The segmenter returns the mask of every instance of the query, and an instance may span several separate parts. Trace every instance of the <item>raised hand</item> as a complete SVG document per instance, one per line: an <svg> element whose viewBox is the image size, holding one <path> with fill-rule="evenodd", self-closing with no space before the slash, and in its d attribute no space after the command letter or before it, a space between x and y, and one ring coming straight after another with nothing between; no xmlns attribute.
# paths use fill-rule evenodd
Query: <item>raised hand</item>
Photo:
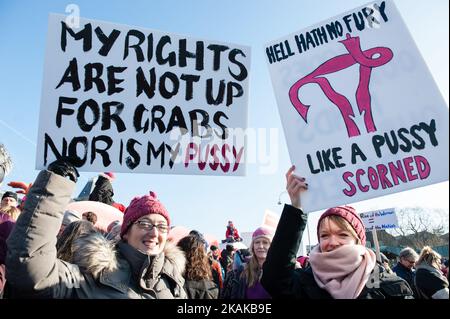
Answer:
<svg viewBox="0 0 450 319"><path fill-rule="evenodd" d="M297 175L293 174L295 170L295 166L292 166L288 171L286 174L286 189L290 197L292 206L298 208L302 207L301 206L301 201L300 197L302 192L307 190L308 189L308 185L306 182L305 178L296 176Z"/></svg>
<svg viewBox="0 0 450 319"><path fill-rule="evenodd" d="M61 158L55 161L50 164L49 165L47 169L50 171L63 177L67 177L71 180L76 183L79 176L79 174L75 166L70 160L70 159L66 157L67 158Z"/></svg>

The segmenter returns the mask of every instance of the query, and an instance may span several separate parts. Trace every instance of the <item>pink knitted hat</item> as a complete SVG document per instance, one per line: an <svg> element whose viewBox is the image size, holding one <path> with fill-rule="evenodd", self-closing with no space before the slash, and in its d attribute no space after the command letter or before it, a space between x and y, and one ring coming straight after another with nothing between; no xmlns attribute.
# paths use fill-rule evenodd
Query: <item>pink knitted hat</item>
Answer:
<svg viewBox="0 0 450 319"><path fill-rule="evenodd" d="M319 228L322 220L327 217L333 215L341 217L347 221L352 227L355 231L361 241L361 245L365 246L366 240L365 227L360 217L354 208L349 206L341 206L339 207L331 208L326 211L320 218L318 222L317 229L317 235L319 239Z"/></svg>
<svg viewBox="0 0 450 319"><path fill-rule="evenodd" d="M149 195L145 195L140 197L135 197L127 208L124 213L123 221L120 234L121 238L126 234L130 226L140 218L143 216L153 214L157 214L162 215L166 220L169 227L170 225L170 220L169 213L163 205L157 198L156 194L154 192L150 191Z"/></svg>
<svg viewBox="0 0 450 319"><path fill-rule="evenodd" d="M252 236L252 241L254 241L259 238L263 237L268 238L271 242L272 240L274 235L274 231L273 230L263 226L258 228L254 231L254 232Z"/></svg>

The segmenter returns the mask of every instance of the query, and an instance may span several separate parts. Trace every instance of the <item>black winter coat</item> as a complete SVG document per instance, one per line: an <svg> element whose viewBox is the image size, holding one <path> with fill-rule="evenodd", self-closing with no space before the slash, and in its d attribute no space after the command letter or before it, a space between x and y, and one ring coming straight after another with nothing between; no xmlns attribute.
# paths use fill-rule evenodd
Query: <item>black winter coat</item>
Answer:
<svg viewBox="0 0 450 319"><path fill-rule="evenodd" d="M100 175L97 180L95 184L95 187L91 194L90 193L89 200L91 201L95 201L104 203L108 205L112 205L114 203L113 198L114 194L112 185L109 179L105 177Z"/></svg>
<svg viewBox="0 0 450 319"><path fill-rule="evenodd" d="M424 299L449 299L449 284L447 279L440 271L435 268L423 263L417 267L415 282L419 298Z"/></svg>
<svg viewBox="0 0 450 319"><path fill-rule="evenodd" d="M225 279L223 288L221 292L220 299L245 299L245 296L247 287L247 283L245 279L241 276L244 266L239 268L228 272Z"/></svg>
<svg viewBox="0 0 450 319"><path fill-rule="evenodd" d="M199 281L190 281L186 280L185 283L184 288L189 299L218 299L219 295L219 287L212 281L204 279Z"/></svg>
<svg viewBox="0 0 450 319"><path fill-rule="evenodd" d="M296 256L307 221L307 215L300 210L286 204L280 220L266 260L263 266L263 275L261 281L262 285L274 299L278 298L293 299L331 299L332 297L327 291L319 287L314 278L312 268L302 269L295 269L295 264ZM393 274L388 274L380 264L374 268L371 278L378 278L378 280L368 282L358 298L359 299L385 299L389 298L410 299L413 295L412 291L406 281Z"/></svg>
<svg viewBox="0 0 450 319"><path fill-rule="evenodd" d="M398 264L392 269L395 274L401 278L402 278L407 281L410 286L412 289L414 294L414 298L418 298L417 289L416 291L415 282L415 271L407 268L403 266L399 261Z"/></svg>

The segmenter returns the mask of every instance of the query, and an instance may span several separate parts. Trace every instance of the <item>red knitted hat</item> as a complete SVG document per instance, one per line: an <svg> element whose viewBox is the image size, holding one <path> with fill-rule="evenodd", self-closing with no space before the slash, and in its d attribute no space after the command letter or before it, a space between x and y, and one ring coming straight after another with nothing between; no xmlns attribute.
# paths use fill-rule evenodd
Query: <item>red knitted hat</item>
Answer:
<svg viewBox="0 0 450 319"><path fill-rule="evenodd" d="M360 217L354 208L349 206L341 206L339 207L331 208L326 211L320 218L318 222L317 229L317 235L319 239L319 228L322 220L327 217L333 215L341 217L347 221L352 227L355 231L361 241L361 245L365 246L366 240L365 227Z"/></svg>
<svg viewBox="0 0 450 319"><path fill-rule="evenodd" d="M112 172L104 172L103 174L107 176L110 180L114 180L115 178L115 174Z"/></svg>
<svg viewBox="0 0 450 319"><path fill-rule="evenodd" d="M153 214L157 214L162 215L166 220L169 227L170 225L170 220L169 213L163 205L157 198L156 194L154 192L150 191L149 195L145 195L140 197L135 197L127 208L124 213L123 221L120 234L121 238L125 235L131 225L143 216Z"/></svg>

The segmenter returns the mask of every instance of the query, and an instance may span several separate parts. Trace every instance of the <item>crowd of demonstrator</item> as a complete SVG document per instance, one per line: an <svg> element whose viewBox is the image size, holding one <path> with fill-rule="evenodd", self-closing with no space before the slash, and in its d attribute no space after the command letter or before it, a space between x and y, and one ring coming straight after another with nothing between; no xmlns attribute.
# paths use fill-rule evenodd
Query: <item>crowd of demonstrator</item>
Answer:
<svg viewBox="0 0 450 319"><path fill-rule="evenodd" d="M444 261L439 254L429 247L424 247L419 255L412 248L406 248L400 253L398 264L391 270L384 260L377 260L375 252L366 247L366 230L358 213L350 206L333 207L324 212L317 225L318 245L306 256L296 256L307 221L307 215L301 208L302 193L308 191L307 180L294 174L295 167L290 168L286 175L286 188L292 202L285 205L276 230L260 227L255 230L248 249L236 249L234 244L242 240L233 222L229 222L223 244L227 246L222 250L208 243L201 232L194 230L187 236L175 242L168 239L172 224L170 214L154 192L133 198L127 207L113 201L113 173L101 173L89 199L112 205L123 211L123 220L112 222L105 233L96 227L97 217L95 211L77 213L65 209L71 200L79 175L70 158L60 158L41 171L22 199L13 191L4 192L1 199L0 214L0 297L5 298L71 298L226 299L260 299L283 298L326 299L388 299L393 298L448 299L448 261ZM0 144L0 185L11 168L11 161L4 146Z"/></svg>

